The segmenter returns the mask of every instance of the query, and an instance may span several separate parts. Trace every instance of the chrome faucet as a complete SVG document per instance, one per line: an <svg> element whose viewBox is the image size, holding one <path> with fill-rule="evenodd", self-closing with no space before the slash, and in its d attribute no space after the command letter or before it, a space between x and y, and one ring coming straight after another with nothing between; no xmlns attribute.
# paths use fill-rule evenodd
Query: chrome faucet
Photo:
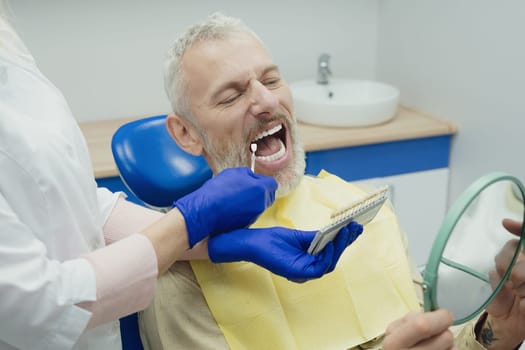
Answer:
<svg viewBox="0 0 525 350"><path fill-rule="evenodd" d="M331 75L331 71L329 65L330 55L326 53L324 53L319 56L318 61L318 66L317 83L319 84L326 85L330 82L329 81L328 77Z"/></svg>

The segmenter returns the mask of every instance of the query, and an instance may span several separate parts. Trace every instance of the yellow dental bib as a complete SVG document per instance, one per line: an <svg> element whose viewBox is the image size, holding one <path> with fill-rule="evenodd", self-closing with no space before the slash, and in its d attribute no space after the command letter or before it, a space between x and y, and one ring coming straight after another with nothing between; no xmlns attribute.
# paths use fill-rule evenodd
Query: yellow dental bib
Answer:
<svg viewBox="0 0 525 350"><path fill-rule="evenodd" d="M242 349L303 350L307 349L320 350L344 350L366 342L384 333L388 324L411 310L421 309L413 285L402 237L397 220L391 210L384 205L374 220L366 226L361 236L342 255L335 270L319 279L301 283L291 282L251 263L213 264L207 261L193 261L191 265L214 317L232 350ZM266 210L252 227L282 226L307 230L316 230L329 222L331 212L366 195L361 189L325 172L321 172L318 177L305 176L293 193L278 200Z"/></svg>

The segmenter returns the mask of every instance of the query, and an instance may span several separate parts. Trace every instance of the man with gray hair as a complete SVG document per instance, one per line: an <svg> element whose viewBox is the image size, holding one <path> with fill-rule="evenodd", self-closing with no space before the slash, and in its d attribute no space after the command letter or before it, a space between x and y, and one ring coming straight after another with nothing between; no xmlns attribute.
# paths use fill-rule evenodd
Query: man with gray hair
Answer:
<svg viewBox="0 0 525 350"><path fill-rule="evenodd" d="M353 348L418 349L452 349L454 338L449 328L454 317L446 309L422 314L420 296L412 280L421 281L406 251L405 238L391 209L385 205L363 233L343 254L333 272L320 279L301 284L291 282L247 262L225 263L244 259L228 252L226 248L237 244L228 239L228 234L211 236L207 242L210 261L176 262L159 281L155 300L140 316L141 335L146 349L349 349ZM191 154L204 156L214 173L230 167L249 166L251 154L255 153L255 172L274 177L279 184L276 200L251 227L283 226L303 230L319 228L328 220L333 209L366 196L365 191L326 172L321 172L317 177L303 176L305 166L304 153L297 135L290 90L260 39L238 19L215 14L203 22L193 25L179 39L169 53L165 68L165 87L174 112L167 117L167 127L171 135L182 148ZM488 325L498 332L486 346L497 349L515 348L525 337L524 331L501 326L509 322L520 323L518 305L500 315L498 310L481 319L478 330ZM483 348L475 337L472 323L463 328L457 339L462 348ZM245 236L247 242L264 244L270 238L253 231Z"/></svg>

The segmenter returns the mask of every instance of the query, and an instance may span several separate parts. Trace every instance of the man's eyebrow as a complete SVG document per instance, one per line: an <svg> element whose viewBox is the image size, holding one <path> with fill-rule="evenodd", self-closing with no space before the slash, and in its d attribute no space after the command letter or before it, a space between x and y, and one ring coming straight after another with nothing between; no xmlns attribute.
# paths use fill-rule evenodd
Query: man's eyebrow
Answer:
<svg viewBox="0 0 525 350"><path fill-rule="evenodd" d="M228 89L242 89L242 83L234 80L235 81L228 81L218 86L218 87L212 95L211 100L213 101L217 99L220 94L224 91ZM269 66L268 66L262 71L261 76L262 77L267 74L274 71L278 73L279 73L279 69L277 65L271 65Z"/></svg>
<svg viewBox="0 0 525 350"><path fill-rule="evenodd" d="M271 65L267 67L263 70L261 77L268 73L274 71L278 73L279 73L279 67L276 65Z"/></svg>
<svg viewBox="0 0 525 350"><path fill-rule="evenodd" d="M223 91L230 89L241 89L243 84L238 81L228 81L218 86L218 88L213 93L211 97L211 101L215 101Z"/></svg>

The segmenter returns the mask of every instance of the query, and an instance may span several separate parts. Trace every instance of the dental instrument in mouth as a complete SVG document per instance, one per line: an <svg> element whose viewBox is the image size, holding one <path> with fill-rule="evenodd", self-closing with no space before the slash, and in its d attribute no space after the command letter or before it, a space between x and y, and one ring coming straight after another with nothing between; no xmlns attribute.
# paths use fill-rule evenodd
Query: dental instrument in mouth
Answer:
<svg viewBox="0 0 525 350"><path fill-rule="evenodd" d="M250 146L251 152L251 169L253 173L254 171L255 165L255 161L256 157L255 153L257 149L257 145L256 143L252 143Z"/></svg>

